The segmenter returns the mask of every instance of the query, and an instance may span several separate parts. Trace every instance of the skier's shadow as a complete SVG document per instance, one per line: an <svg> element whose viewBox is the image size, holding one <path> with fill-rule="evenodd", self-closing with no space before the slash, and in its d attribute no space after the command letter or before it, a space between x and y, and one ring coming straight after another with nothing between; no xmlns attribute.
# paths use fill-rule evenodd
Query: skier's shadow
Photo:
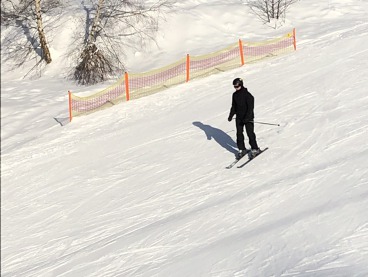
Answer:
<svg viewBox="0 0 368 277"><path fill-rule="evenodd" d="M194 123L193 121L193 125L201 129L205 132L206 135L208 140L214 139L218 144L230 152L234 154L238 153L237 152L237 146L233 139L226 133L223 131L217 128L212 127L212 126L201 123L202 122L195 121Z"/></svg>

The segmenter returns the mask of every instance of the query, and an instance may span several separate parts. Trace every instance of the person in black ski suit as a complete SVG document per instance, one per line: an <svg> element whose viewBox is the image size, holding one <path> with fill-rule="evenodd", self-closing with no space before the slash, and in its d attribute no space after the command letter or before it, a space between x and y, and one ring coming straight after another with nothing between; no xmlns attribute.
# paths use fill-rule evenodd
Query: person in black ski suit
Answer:
<svg viewBox="0 0 368 277"><path fill-rule="evenodd" d="M234 115L236 115L236 141L239 151L236 158L240 158L247 154L248 152L245 146L244 140L244 136L243 132L245 127L246 132L249 139L249 143L251 147L251 155L256 156L260 150L257 144L256 137L254 130L254 97L249 92L243 85L243 81L240 77L233 80L234 87L236 90L232 96L232 104L228 118L229 123L231 121Z"/></svg>

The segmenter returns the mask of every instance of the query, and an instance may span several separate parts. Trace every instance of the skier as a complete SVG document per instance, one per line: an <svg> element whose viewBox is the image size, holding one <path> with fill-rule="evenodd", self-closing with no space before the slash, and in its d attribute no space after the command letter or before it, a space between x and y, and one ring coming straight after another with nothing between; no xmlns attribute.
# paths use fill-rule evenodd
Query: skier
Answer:
<svg viewBox="0 0 368 277"><path fill-rule="evenodd" d="M254 132L254 98L249 92L243 85L243 81L240 77L233 80L233 85L236 91L232 94L232 104L228 118L229 123L231 121L234 115L236 115L236 140L239 151L237 155L237 159L239 159L246 155L249 151L245 147L243 130L244 132L244 125L248 137L251 148L250 155L254 157L261 152L257 144L256 140L256 136Z"/></svg>

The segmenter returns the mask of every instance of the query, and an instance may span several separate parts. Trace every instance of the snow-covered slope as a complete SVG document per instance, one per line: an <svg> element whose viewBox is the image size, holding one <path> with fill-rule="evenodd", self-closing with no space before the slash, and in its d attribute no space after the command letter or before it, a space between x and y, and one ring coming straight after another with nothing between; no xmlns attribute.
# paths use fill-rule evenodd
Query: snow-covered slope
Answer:
<svg viewBox="0 0 368 277"><path fill-rule="evenodd" d="M247 7L238 0L224 5L219 1L193 1L178 5L176 14L170 14L158 37L159 50L155 47L132 54L128 60L129 67L134 71L159 67L180 58L187 51L212 51L227 45L230 37L258 39L273 37L293 27L297 27L298 49L295 53L190 82L147 97L125 103L85 117L74 118L73 122L61 128L52 117L67 115L67 90L94 93L105 86L79 87L57 76L51 67L45 76L37 80L19 80L1 67L6 76L1 85L1 138L2 142L1 179L1 265L4 276L368 276L368 216L366 210L368 203L368 114L367 75L368 1L300 1L290 9L285 26L275 30L261 23L247 12ZM224 169L234 158L235 125L227 121L233 89L232 79L241 76L256 99L256 121L280 123L281 127L256 124L256 132L259 146L271 148L243 169ZM176 32L177 28L182 28L181 36ZM188 21L183 14L189 10Z"/></svg>

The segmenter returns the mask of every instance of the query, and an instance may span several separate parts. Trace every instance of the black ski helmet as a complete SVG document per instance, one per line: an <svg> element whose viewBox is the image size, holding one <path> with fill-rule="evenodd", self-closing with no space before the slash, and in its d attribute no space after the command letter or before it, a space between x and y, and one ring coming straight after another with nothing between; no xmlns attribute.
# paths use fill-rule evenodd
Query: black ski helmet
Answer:
<svg viewBox="0 0 368 277"><path fill-rule="evenodd" d="M233 86L239 86L243 87L243 80L241 78L237 78L233 80Z"/></svg>

